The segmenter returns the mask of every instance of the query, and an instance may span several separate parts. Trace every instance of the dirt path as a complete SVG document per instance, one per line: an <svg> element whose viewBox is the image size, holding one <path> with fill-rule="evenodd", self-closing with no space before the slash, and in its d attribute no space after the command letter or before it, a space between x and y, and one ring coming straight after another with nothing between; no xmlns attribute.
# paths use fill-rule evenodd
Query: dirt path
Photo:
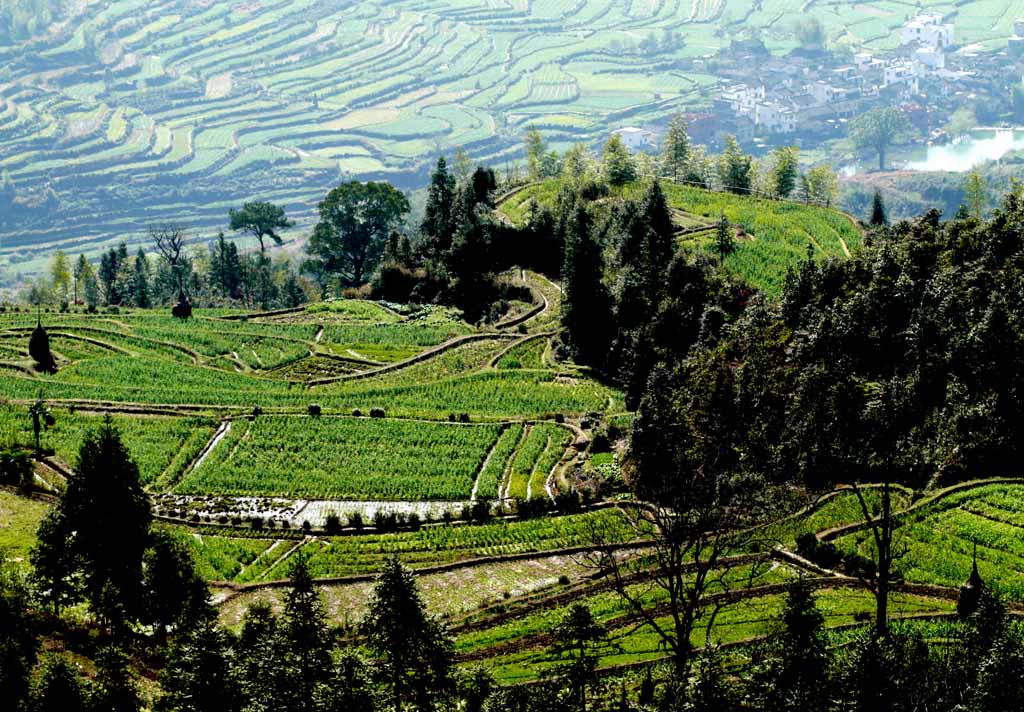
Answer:
<svg viewBox="0 0 1024 712"><path fill-rule="evenodd" d="M197 470L221 440L230 432L232 424L232 420L224 420L219 427L210 441L200 454L196 460L190 467L186 468L186 472L191 472Z"/></svg>

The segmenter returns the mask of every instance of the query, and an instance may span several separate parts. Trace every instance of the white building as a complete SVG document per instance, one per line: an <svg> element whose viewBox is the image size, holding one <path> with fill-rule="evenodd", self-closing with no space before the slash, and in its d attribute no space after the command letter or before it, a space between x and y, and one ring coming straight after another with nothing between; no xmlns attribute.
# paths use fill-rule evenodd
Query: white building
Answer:
<svg viewBox="0 0 1024 712"><path fill-rule="evenodd" d="M944 49L954 44L954 25L943 22L943 16L938 13L923 13L910 20L903 26L901 34L901 44L905 46L914 44L933 49Z"/></svg>
<svg viewBox="0 0 1024 712"><path fill-rule="evenodd" d="M772 133L792 133L796 131L797 127L796 113L792 108L773 102L759 102L755 107L754 122L757 127Z"/></svg>
<svg viewBox="0 0 1024 712"><path fill-rule="evenodd" d="M913 57L915 61L929 70L934 71L945 69L946 65L946 56L944 52L932 48L922 47L914 51Z"/></svg>
<svg viewBox="0 0 1024 712"><path fill-rule="evenodd" d="M625 127L616 130L612 133L619 136L626 147L631 151L649 151L658 147L658 136L652 132L636 127Z"/></svg>

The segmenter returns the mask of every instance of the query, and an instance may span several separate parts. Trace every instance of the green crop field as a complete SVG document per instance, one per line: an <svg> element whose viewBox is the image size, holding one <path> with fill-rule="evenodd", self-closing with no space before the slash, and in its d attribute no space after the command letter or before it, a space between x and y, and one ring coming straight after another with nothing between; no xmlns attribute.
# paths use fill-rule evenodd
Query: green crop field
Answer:
<svg viewBox="0 0 1024 712"><path fill-rule="evenodd" d="M804 6L789 0L750 3L725 0L624 3L606 0L572 2L500 2L496 0L446 0L429 4L410 0L375 0L334 7L312 0L271 3L197 3L175 0L106 2L63 3L50 24L22 15L0 35L0 166L5 214L0 220L0 267L25 274L40 270L45 252L59 246L92 252L118 239L141 237L149 223L179 222L207 230L225 226L228 208L253 197L284 203L304 228L324 190L341 176L364 178L386 175L404 187L421 184L438 152L463 146L473 160L500 166L521 156L521 134L531 125L541 128L556 148L575 142L595 144L620 125L659 121L679 109L708 107L718 80L709 74L678 64L728 47L744 28L757 28L771 52L784 53L796 47L795 24L809 16L820 19L830 43L872 50L892 49L899 25L922 9L936 8L956 24L959 42L1003 49L1017 13L1006 0L960 4L914 4L877 0Z"/></svg>

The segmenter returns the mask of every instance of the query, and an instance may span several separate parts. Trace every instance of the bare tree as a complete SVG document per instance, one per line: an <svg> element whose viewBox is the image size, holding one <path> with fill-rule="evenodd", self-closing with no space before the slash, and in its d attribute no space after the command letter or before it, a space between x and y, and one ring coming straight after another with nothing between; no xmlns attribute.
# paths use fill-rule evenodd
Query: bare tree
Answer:
<svg viewBox="0 0 1024 712"><path fill-rule="evenodd" d="M186 230L182 226L170 224L149 228L149 238L154 241L159 252L168 263L176 280L180 295L184 295L184 278L183 269L185 262L184 249L187 236Z"/></svg>
<svg viewBox="0 0 1024 712"><path fill-rule="evenodd" d="M652 546L648 553L626 558L616 551L609 533L596 528L590 533L595 547L587 562L610 577L614 587L632 615L656 633L663 647L671 654L678 681L686 679L694 652L692 633L702 628L708 645L718 613L741 592L753 586L765 570L773 543L764 528L757 525L773 519L766 505L773 498L767 497L765 485L759 478L747 476L719 477L700 471L673 481L686 480L686 485L659 502L623 510L623 515L637 538L651 538ZM665 602L652 607L652 600Z"/></svg>
<svg viewBox="0 0 1024 712"><path fill-rule="evenodd" d="M882 485L881 500L877 508L872 508L867 501L863 489L855 483L851 486L859 503L866 527L871 532L875 547L873 576L861 576L862 583L874 594L876 602L876 617L875 626L877 634L883 636L888 634L888 609L889 595L893 585L899 583L900 577L895 566L907 553L907 546L894 547L894 536L897 523L892 514L891 493L891 484L886 480Z"/></svg>

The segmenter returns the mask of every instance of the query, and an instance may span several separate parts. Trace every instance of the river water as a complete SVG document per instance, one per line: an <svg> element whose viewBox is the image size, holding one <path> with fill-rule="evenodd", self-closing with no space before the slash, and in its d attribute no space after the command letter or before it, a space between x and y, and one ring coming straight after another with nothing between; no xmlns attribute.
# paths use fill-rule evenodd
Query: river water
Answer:
<svg viewBox="0 0 1024 712"><path fill-rule="evenodd" d="M907 162L905 166L906 170L965 172L987 161L996 160L1013 151L1024 150L1024 129L979 129L956 141L943 145L932 145L927 147L926 154L919 159L915 158Z"/></svg>

